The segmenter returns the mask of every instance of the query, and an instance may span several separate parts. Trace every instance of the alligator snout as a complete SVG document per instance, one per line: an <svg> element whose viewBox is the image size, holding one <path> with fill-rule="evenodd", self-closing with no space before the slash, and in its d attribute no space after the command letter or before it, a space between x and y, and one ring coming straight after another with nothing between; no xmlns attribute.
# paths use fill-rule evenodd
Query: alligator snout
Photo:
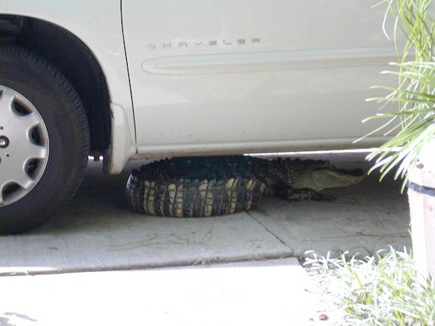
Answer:
<svg viewBox="0 0 435 326"><path fill-rule="evenodd" d="M312 171L312 187L309 187L316 191L320 191L326 189L333 188L346 187L357 184L364 180L366 176L365 172L361 169L349 170L339 169L335 170L323 169Z"/></svg>

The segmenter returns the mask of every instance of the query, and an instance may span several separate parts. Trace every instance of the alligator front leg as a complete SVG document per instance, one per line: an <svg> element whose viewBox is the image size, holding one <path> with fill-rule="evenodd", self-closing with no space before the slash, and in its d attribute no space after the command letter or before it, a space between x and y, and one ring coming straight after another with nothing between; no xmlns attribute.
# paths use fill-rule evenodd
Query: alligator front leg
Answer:
<svg viewBox="0 0 435 326"><path fill-rule="evenodd" d="M286 188L288 189L283 189L279 191L277 191L276 196L279 198L289 201L315 200L320 201L332 201L336 199L336 197L329 195L322 194L311 189L300 189Z"/></svg>

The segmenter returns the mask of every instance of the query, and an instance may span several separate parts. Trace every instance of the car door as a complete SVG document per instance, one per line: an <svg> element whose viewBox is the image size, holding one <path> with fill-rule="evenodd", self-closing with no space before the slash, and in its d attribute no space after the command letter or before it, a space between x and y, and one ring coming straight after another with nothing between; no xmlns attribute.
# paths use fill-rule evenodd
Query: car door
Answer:
<svg viewBox="0 0 435 326"><path fill-rule="evenodd" d="M340 147L350 147L355 139L373 129L373 125L361 123L362 119L376 112L377 103L366 103L366 98L371 95L368 87L379 83L379 73L394 56L394 50L381 31L385 6L372 7L377 1L357 0L122 0L123 25L134 107L138 153L249 151L265 149Z"/></svg>

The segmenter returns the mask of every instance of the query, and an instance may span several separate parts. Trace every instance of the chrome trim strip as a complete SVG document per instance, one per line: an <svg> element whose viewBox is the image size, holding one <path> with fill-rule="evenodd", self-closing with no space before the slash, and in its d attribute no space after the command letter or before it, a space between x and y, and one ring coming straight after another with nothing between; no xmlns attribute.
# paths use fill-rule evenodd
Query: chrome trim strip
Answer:
<svg viewBox="0 0 435 326"><path fill-rule="evenodd" d="M221 73L233 73L269 71L319 69L376 66L384 66L397 58L395 52L394 48L372 48L296 51L265 52L218 54L210 54L179 56L161 57L150 59L143 62L141 66L144 71L151 74L168 75L216 74Z"/></svg>

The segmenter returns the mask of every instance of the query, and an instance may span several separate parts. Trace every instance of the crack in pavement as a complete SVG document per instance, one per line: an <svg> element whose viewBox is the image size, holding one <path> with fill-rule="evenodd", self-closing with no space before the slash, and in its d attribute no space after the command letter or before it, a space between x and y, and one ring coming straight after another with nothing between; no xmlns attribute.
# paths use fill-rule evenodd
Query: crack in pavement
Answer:
<svg viewBox="0 0 435 326"><path fill-rule="evenodd" d="M295 257L295 251L282 239L274 233L266 226L255 217L255 214L259 214L259 212L265 216L267 217L267 215L260 211L253 212L249 211L246 211L246 214L250 217L257 223L266 231L282 244L287 248L288 248L290 252L289 251L290 256L287 257Z"/></svg>

